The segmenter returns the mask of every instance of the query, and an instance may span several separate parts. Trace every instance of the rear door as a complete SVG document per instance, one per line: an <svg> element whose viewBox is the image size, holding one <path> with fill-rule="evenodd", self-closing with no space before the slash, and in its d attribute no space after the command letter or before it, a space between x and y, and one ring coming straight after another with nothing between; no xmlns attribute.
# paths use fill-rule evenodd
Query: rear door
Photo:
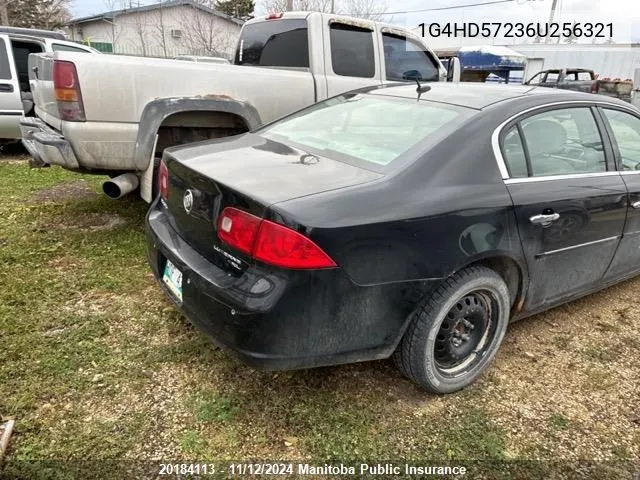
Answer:
<svg viewBox="0 0 640 480"><path fill-rule="evenodd" d="M568 104L535 111L508 124L501 134L501 148L510 176L505 182L514 202L515 213L530 274L530 287L526 307L529 311L562 300L597 286L611 262L622 234L626 212L626 187L620 175L615 169L610 146L603 136L604 127L595 109L586 104L581 106Z"/></svg>
<svg viewBox="0 0 640 480"><path fill-rule="evenodd" d="M0 35L0 139L9 139L20 138L19 119L23 113L19 84L16 71L11 47L11 43L7 35Z"/></svg>
<svg viewBox="0 0 640 480"><path fill-rule="evenodd" d="M640 116L635 112L628 109L613 107L602 107L601 111L614 145L614 151L618 167L621 171L622 177L627 186L629 194L627 210L627 218L622 239L614 260L607 274L607 278L615 279L637 273L640 269L640 130Z"/></svg>

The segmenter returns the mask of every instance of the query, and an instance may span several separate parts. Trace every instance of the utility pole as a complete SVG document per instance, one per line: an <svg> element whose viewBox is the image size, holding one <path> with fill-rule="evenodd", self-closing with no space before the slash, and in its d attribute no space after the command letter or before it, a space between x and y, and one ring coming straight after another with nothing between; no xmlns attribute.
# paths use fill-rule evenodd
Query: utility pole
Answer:
<svg viewBox="0 0 640 480"><path fill-rule="evenodd" d="M286 3L286 11L293 11L293 0L287 0Z"/></svg>
<svg viewBox="0 0 640 480"><path fill-rule="evenodd" d="M333 14L335 13L335 0L331 0L331 8L330 13Z"/></svg>
<svg viewBox="0 0 640 480"><path fill-rule="evenodd" d="M553 0L551 8L551 10L548 23L547 37L545 39L545 43L549 43L549 30L551 27L551 23L554 21L558 0Z"/></svg>

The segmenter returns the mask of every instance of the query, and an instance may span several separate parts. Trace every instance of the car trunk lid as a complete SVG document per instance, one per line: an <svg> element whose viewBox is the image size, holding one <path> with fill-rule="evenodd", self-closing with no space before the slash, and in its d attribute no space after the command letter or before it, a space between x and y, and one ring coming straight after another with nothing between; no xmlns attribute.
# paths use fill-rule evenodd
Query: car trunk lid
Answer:
<svg viewBox="0 0 640 480"><path fill-rule="evenodd" d="M164 160L167 166L169 179L169 194L166 202L173 225L180 235L201 254L218 265L227 268L232 272L241 272L252 262L251 257L224 244L217 236L218 218L225 207L234 207L262 218L266 217L269 206L275 203L331 190L350 187L375 180L383 175L323 157L319 157L251 134L230 141L213 141L175 148L165 152Z"/></svg>

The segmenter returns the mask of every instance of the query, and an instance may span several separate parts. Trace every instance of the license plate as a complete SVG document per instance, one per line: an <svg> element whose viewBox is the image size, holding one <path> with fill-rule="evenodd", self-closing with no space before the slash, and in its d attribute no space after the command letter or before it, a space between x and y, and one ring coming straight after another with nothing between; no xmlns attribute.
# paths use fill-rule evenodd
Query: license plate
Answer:
<svg viewBox="0 0 640 480"><path fill-rule="evenodd" d="M174 265L168 260L167 261L163 275L163 281L181 303L183 299L182 282L183 275L181 271Z"/></svg>

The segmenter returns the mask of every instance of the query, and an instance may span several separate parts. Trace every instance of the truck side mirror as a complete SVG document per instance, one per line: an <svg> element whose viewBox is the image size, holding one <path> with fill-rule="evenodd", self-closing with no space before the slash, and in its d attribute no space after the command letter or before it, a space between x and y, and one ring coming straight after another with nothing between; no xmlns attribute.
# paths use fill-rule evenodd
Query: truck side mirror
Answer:
<svg viewBox="0 0 640 480"><path fill-rule="evenodd" d="M404 72L402 76L403 80L411 80L413 81L422 79L421 73L417 70L410 70L405 72Z"/></svg>
<svg viewBox="0 0 640 480"><path fill-rule="evenodd" d="M458 57L453 57L448 60L447 77L447 82L459 82L461 78L461 66L460 61Z"/></svg>

